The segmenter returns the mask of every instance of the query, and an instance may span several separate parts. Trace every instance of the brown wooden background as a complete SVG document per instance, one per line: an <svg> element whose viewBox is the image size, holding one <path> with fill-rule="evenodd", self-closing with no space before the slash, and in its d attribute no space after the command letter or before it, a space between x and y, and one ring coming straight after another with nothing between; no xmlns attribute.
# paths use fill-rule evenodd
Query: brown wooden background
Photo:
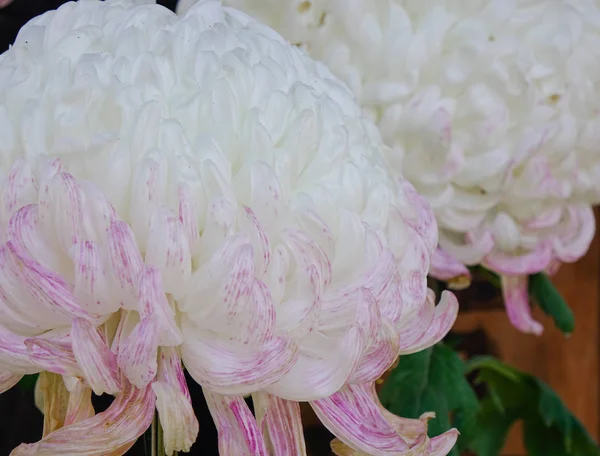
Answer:
<svg viewBox="0 0 600 456"><path fill-rule="evenodd" d="M512 328L503 311L486 311L472 312L460 316L455 328L460 331L483 328L497 347L503 360L539 377L555 389L566 404L583 423L596 440L600 438L600 258L600 238L598 234L587 255L577 263L563 266L553 280L573 310L576 318L576 329L568 340L554 327L553 322L537 309L534 313L535 317L544 324L545 333L540 337L521 334ZM522 439L520 428L516 427L511 434L504 451L505 456L527 456L521 443ZM597 223L600 221L597 213Z"/></svg>

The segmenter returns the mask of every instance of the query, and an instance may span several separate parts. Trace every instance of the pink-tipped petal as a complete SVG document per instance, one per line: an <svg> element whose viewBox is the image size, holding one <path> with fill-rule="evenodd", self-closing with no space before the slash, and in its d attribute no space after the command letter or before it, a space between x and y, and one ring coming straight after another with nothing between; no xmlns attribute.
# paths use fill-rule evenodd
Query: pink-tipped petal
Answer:
<svg viewBox="0 0 600 456"><path fill-rule="evenodd" d="M145 318L151 315L155 314L160 328L158 343L162 346L178 346L184 341L180 330L175 321L175 313L168 301L164 291L160 272L156 266L146 266L142 271L138 287L139 311L141 318Z"/></svg>
<svg viewBox="0 0 600 456"><path fill-rule="evenodd" d="M71 333L73 351L85 378L93 390L95 394L99 395L105 393L114 394L120 391L121 385L116 358L108 346L106 339L101 331L90 323L82 319L74 318Z"/></svg>
<svg viewBox="0 0 600 456"><path fill-rule="evenodd" d="M363 385L348 385L336 393L326 398L311 402L311 406L323 424L335 435L346 444L357 450L363 451L372 456L389 456L403 454L410 448L409 444L403 439L399 435L386 419L382 412L379 404L373 397L374 384L365 384Z"/></svg>
<svg viewBox="0 0 600 456"><path fill-rule="evenodd" d="M158 337L160 325L159 318L155 313L150 316L143 318L119 348L117 360L119 366L132 384L139 388L143 388L153 380L157 371L157 361Z"/></svg>
<svg viewBox="0 0 600 456"><path fill-rule="evenodd" d="M400 353L405 355L418 352L434 345L444 338L454 324L458 315L459 305L455 295L447 291L442 292L439 304L435 307L433 293L430 293L428 298L423 305L432 307L432 318L424 320L417 319L411 324L415 327L411 329L406 328L400 332Z"/></svg>
<svg viewBox="0 0 600 456"><path fill-rule="evenodd" d="M525 333L530 333L536 335L541 335L543 331L543 326L538 322L533 319L529 302L528 285L528 276L524 275L515 276L507 275L502 275L501 279L503 296L508 317L511 322L516 328Z"/></svg>
<svg viewBox="0 0 600 456"><path fill-rule="evenodd" d="M152 385L156 398L156 406L164 435L164 445L166 454L170 455L175 451L181 451L188 452L195 441L199 431L199 425L193 410L180 359L176 349L168 347L160 350L157 379Z"/></svg>
<svg viewBox="0 0 600 456"><path fill-rule="evenodd" d="M81 381L78 380L70 392L67 410L64 425L67 426L92 417L96 414L92 402L92 390Z"/></svg>
<svg viewBox="0 0 600 456"><path fill-rule="evenodd" d="M363 383L372 382L380 378L387 369L392 365L399 355L400 348L398 331L391 322L383 319L379 333L376 337L374 342L363 355L356 368L349 379L349 383Z"/></svg>
<svg viewBox="0 0 600 456"><path fill-rule="evenodd" d="M142 271L143 261L140 253L133 233L129 225L120 221L116 221L110 226L107 233L107 239L111 269L117 285L121 291L122 306L127 309L132 310L137 310L137 284L140 272Z"/></svg>
<svg viewBox="0 0 600 456"><path fill-rule="evenodd" d="M200 332L185 318L183 322L184 342L182 349L182 356L186 367L191 376L206 389L221 394L242 395L251 393L273 383L281 378L294 364L298 356L297 347L290 339L282 337L274 338L269 341L258 346L247 345L222 341L209 333Z"/></svg>
<svg viewBox="0 0 600 456"><path fill-rule="evenodd" d="M259 392L252 395L257 423L259 427L262 431L266 444L271 454L282 456L306 456L306 447L304 437L299 403L294 401L288 401L263 392Z"/></svg>
<svg viewBox="0 0 600 456"><path fill-rule="evenodd" d="M596 229L594 213L592 207L586 207L581 209L570 208L568 212L568 220L564 229L565 233L561 236L554 239L553 246L553 250L556 257L562 262L574 262L583 256L587 251L594 237Z"/></svg>
<svg viewBox="0 0 600 456"><path fill-rule="evenodd" d="M212 417L218 432L219 455L238 455L267 456L268 452L254 416L241 396L227 396L211 393L204 389L204 395Z"/></svg>
<svg viewBox="0 0 600 456"><path fill-rule="evenodd" d="M139 389L127 384L107 410L92 417L61 428L47 435L39 442L32 444L22 444L11 452L11 456L69 455L74 456L100 456L111 455L118 456L123 455L151 424L154 415L155 405L154 395L150 387Z"/></svg>
<svg viewBox="0 0 600 456"><path fill-rule="evenodd" d="M452 429L440 435L433 438L429 441L429 451L427 454L430 456L447 456L451 451L454 447L458 438L460 433L456 429Z"/></svg>
<svg viewBox="0 0 600 456"><path fill-rule="evenodd" d="M470 283L471 275L467 267L445 251L439 247L434 252L431 259L429 275L440 280L447 281L451 289L462 289L468 287Z"/></svg>
<svg viewBox="0 0 600 456"><path fill-rule="evenodd" d="M482 264L489 269L504 275L525 275L534 274L544 270L550 263L552 259L552 246L550 241L544 241L537 245L535 249L522 255L510 255L498 250L492 252L486 256Z"/></svg>
<svg viewBox="0 0 600 456"><path fill-rule="evenodd" d="M15 374L8 372L2 372L0 375L0 394L8 390L18 383L23 376L23 375L19 374Z"/></svg>
<svg viewBox="0 0 600 456"><path fill-rule="evenodd" d="M165 208L156 208L152 215L145 258L146 264L154 265L160 270L164 284L164 288L167 293L175 293L184 287L191 275L191 255L189 243L183 226L175 214Z"/></svg>

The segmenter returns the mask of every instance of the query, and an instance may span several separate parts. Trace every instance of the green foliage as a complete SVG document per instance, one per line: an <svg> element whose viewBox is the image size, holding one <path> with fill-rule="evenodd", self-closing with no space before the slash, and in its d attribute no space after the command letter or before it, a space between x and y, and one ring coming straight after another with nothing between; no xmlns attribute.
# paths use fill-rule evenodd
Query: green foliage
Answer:
<svg viewBox="0 0 600 456"><path fill-rule="evenodd" d="M444 344L439 344L431 348L415 354L401 357L399 365L394 369L385 383L380 396L383 405L392 412L398 415L411 418L418 418L423 412L436 411L436 419L429 422L429 436L435 436L455 427L461 432L459 447L463 447L462 442L467 441L472 429L474 429L477 412L479 406L477 398L465 376L465 365L456 352ZM456 456L460 453L456 448L450 455Z"/></svg>
<svg viewBox="0 0 600 456"><path fill-rule="evenodd" d="M575 322L573 313L566 302L545 273L540 273L529 276L529 293L535 300L541 309L548 315L552 317L556 325L563 333L568 334L573 333Z"/></svg>
<svg viewBox="0 0 600 456"><path fill-rule="evenodd" d="M510 427L518 420L522 420L524 425L524 442L529 456L600 456L600 451L582 425L568 410L554 391L539 379L506 365L491 357L480 357L468 363L468 371L477 371L477 381L485 384L488 390L486 397L482 400L475 427L467 446L479 456L495 456L499 455Z"/></svg>

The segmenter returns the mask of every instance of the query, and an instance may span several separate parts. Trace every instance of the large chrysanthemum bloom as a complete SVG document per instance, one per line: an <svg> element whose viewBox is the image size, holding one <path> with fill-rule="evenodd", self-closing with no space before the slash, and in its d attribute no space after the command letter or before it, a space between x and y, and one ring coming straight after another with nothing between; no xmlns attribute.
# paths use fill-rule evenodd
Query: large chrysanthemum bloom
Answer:
<svg viewBox="0 0 600 456"><path fill-rule="evenodd" d="M408 182L388 175L382 160L382 143L374 124L364 119L350 92L325 69L269 29L213 0L201 2L181 18L161 7L145 2L85 0L67 4L26 24L12 48L0 57L0 165L4 175L0 195L0 362L3 390L26 374L45 370L55 376L45 383L45 413L54 403L47 384L58 386L69 402L40 443L20 446L13 454L122 454L148 426L156 406L164 431L167 452L189 449L198 432L182 370L182 363L202 387L219 433L221 455L305 455L298 401L309 401L323 422L349 447L374 455L446 455L456 440L456 430L429 440L425 420L403 420L385 413L373 394L373 383L401 354L419 351L441 340L457 316L457 301L447 292L437 307L425 279L437 240L437 227L430 207ZM95 416L89 400L91 392L117 395L108 411ZM257 416L253 415L243 399L252 394Z"/></svg>
<svg viewBox="0 0 600 456"><path fill-rule="evenodd" d="M481 264L501 275L508 313L513 324L522 331L539 334L543 327L532 319L527 300L527 275L545 270L555 270L560 262L573 262L585 253L596 230L590 204L600 200L600 96L600 10L596 1L499 0L487 1L438 0L434 1L391 0L226 0L229 4L254 15L328 65L331 71L347 83L367 113L378 123L385 141L392 147L390 162L430 201L440 228L439 249L432 262L431 274L456 286L469 284L467 265ZM182 0L179 9L184 11L193 1Z"/></svg>

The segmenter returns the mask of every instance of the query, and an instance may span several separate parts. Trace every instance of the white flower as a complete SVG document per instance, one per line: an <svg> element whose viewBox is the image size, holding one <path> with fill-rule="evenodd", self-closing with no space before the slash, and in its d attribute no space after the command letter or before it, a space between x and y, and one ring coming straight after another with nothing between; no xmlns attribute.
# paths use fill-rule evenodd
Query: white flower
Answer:
<svg viewBox="0 0 600 456"><path fill-rule="evenodd" d="M214 0L202 1L181 18L158 6L142 2L81 0L34 19L22 29L14 46L0 58L0 168L5 172L0 194L0 368L8 374L0 379L3 388L11 387L21 374L43 370L63 375L74 402L71 422L32 445L22 445L13 454L123 454L150 423L155 405L164 428L166 451L188 450L199 432L182 375L182 363L201 386L219 432L221 454L305 454L298 401L310 401L319 416L342 441L368 454L447 454L457 437L456 430L428 440L424 420L395 421L383 412L372 391L373 382L403 353L414 353L439 341L452 325L457 313L456 299L448 292L437 307L425 284L430 258L437 243L437 227L429 206L404 179L389 177L381 154L384 148L374 124L364 119L350 92L327 71L266 27ZM117 399L106 413L88 417L90 392L117 394ZM254 418L242 397L252 393L257 412Z"/></svg>
<svg viewBox="0 0 600 456"><path fill-rule="evenodd" d="M226 0L226 3L254 15L323 62L349 86L392 149L388 162L405 176L432 205L440 228L439 251L432 264L432 275L446 280L469 274L464 265L482 264L506 277L504 289L512 322L522 331L540 333L542 327L531 318L526 293L527 274L555 268L556 263L574 261L585 253L596 230L590 204L600 201L600 95L600 9L594 0L549 1L545 0L447 0L425 1L401 0Z"/></svg>

